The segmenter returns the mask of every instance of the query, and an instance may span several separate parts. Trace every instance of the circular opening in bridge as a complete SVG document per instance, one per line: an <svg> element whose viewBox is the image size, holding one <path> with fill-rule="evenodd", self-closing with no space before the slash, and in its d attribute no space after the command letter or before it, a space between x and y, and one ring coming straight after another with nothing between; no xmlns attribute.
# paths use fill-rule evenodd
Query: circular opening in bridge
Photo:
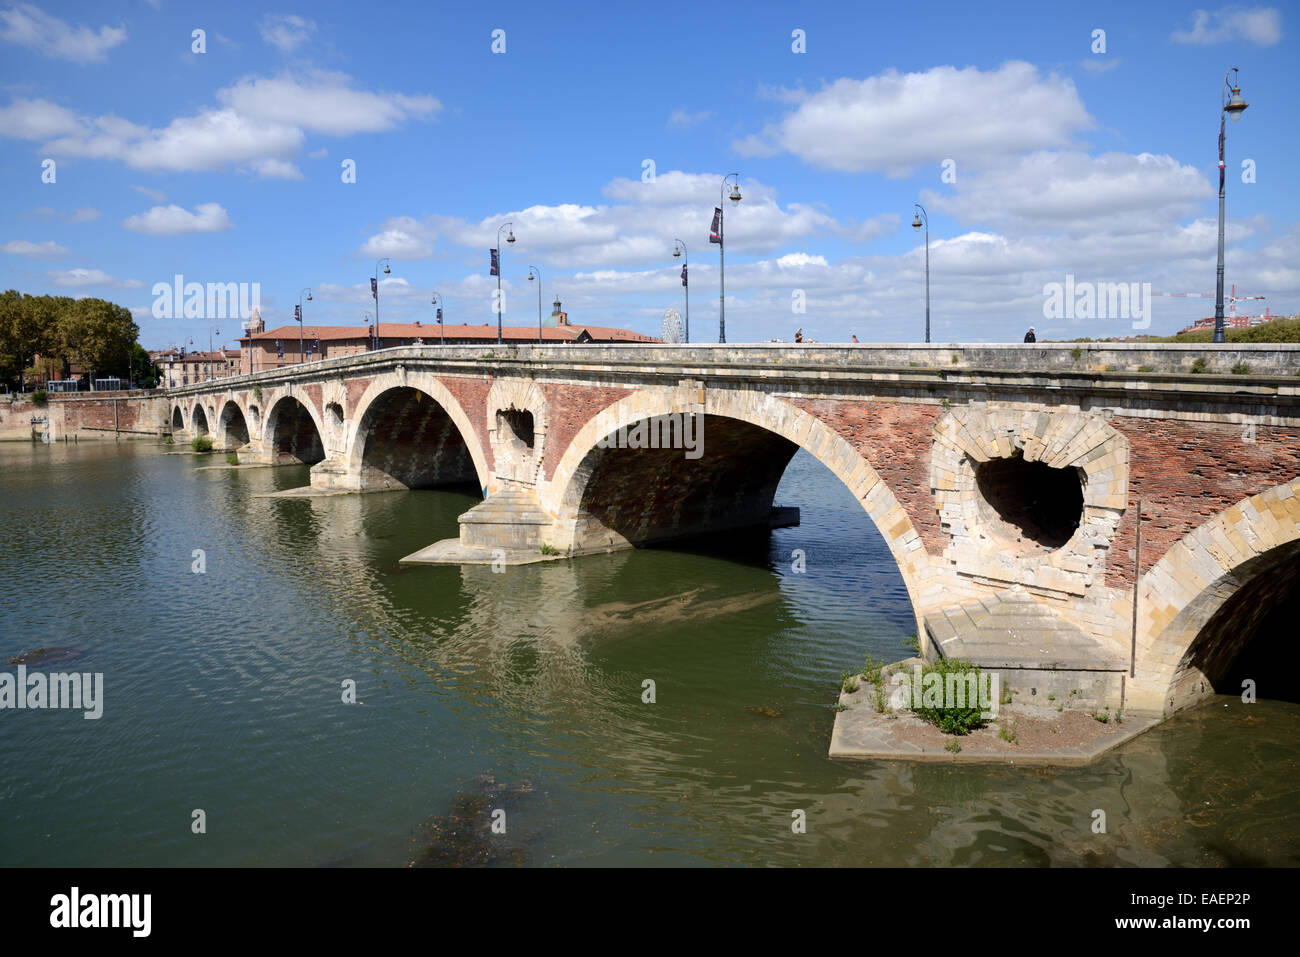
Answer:
<svg viewBox="0 0 1300 957"><path fill-rule="evenodd" d="M1054 468L1038 461L1026 462L1018 449L1014 456L980 463L975 470L977 487L980 494L979 511L996 539L1024 550L1053 550L1066 544L1078 529L1083 513L1082 473L1076 468Z"/></svg>
<svg viewBox="0 0 1300 957"><path fill-rule="evenodd" d="M497 422L498 439L505 444L508 449L522 454L532 450L534 446L534 418L532 412L510 409L498 411L496 416Z"/></svg>

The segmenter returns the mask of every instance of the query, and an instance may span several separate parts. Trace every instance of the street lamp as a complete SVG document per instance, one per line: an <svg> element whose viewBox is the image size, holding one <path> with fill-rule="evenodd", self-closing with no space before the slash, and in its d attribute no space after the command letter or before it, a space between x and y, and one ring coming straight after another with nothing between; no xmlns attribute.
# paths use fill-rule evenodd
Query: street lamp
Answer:
<svg viewBox="0 0 1300 957"><path fill-rule="evenodd" d="M529 273L528 280L533 281L536 277L538 289L538 326L539 344L543 342L542 333L542 294L541 273L539 268L535 266L529 266Z"/></svg>
<svg viewBox="0 0 1300 957"><path fill-rule="evenodd" d="M212 360L213 356L212 337L214 330L210 329L209 332L208 370L208 378L210 381L213 377L212 372ZM220 336L220 330L216 328L215 332L218 337ZM224 363L224 351L223 353L223 365Z"/></svg>
<svg viewBox="0 0 1300 957"><path fill-rule="evenodd" d="M725 343L725 268L724 245L724 216L723 209L725 205L723 198L726 186L732 177L737 178L729 198L732 202L738 204L741 199L738 183L738 173L732 173L723 178L720 190L720 205L718 209L718 230L716 238L710 236L710 241L715 241L719 244L720 264L720 296L719 309L720 343Z"/></svg>
<svg viewBox="0 0 1300 957"><path fill-rule="evenodd" d="M391 273L389 266L390 260L387 258L383 258L376 261L376 267L374 276L372 279L372 296L375 302L374 329L374 334L373 339L378 340L379 336L379 317L378 270L379 263L384 263L384 275L390 275Z"/></svg>
<svg viewBox="0 0 1300 957"><path fill-rule="evenodd" d="M501 230L510 229L506 242L511 243L516 242L512 230L513 222L507 222L498 228L498 240L496 249L497 255L497 272L498 284L496 304L496 309L498 317L498 344L502 344L502 317L501 278L502 266L501 243Z"/></svg>
<svg viewBox="0 0 1300 957"><path fill-rule="evenodd" d="M928 215L921 204L913 204L916 211L912 224L913 228L919 230L924 226L925 232L925 281L926 303L925 342L930 343L930 295L928 246Z"/></svg>
<svg viewBox="0 0 1300 957"><path fill-rule="evenodd" d="M295 312L295 318L300 326L300 363L304 361L305 357L303 349L303 320L302 311L303 293L306 292L306 301L312 301L311 291L309 287L300 291L300 297Z"/></svg>
<svg viewBox="0 0 1300 957"><path fill-rule="evenodd" d="M1242 99L1237 81L1237 68L1231 67L1225 75L1223 89L1221 93L1221 120L1218 144L1219 152L1219 200L1215 322L1213 343L1226 343L1224 326L1224 257L1225 183L1225 119L1230 116L1234 123L1239 121L1248 104ZM1230 74L1233 81L1227 80Z"/></svg>
<svg viewBox="0 0 1300 957"><path fill-rule="evenodd" d="M374 336L370 331L372 327L373 316L368 312L363 312L363 318L367 321L368 329L368 349L374 349Z"/></svg>
<svg viewBox="0 0 1300 957"><path fill-rule="evenodd" d="M684 339L685 343L689 343L689 258L686 244L679 239L675 239L675 245L673 254L674 258L684 258L683 270L681 276L682 284L685 291L685 320Z"/></svg>
<svg viewBox="0 0 1300 957"><path fill-rule="evenodd" d="M439 326L440 334L440 345L445 345L444 320L441 294L434 290L432 294L431 304L437 307L435 315L436 322Z"/></svg>

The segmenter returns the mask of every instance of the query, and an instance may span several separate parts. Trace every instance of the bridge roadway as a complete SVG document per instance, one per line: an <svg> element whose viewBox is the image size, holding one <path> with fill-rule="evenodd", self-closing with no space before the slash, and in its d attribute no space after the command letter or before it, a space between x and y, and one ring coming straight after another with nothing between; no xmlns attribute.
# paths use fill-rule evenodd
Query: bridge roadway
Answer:
<svg viewBox="0 0 1300 957"><path fill-rule="evenodd" d="M187 437L204 433L248 462L312 464L310 493L329 494L473 483L485 501L462 516L460 539L433 545L412 558L436 561L539 560L544 552L566 557L792 519L773 496L794 451L805 449L845 483L884 536L910 594L925 656L955 654L1004 671L1004 685L1038 690L1080 690L1079 701L1165 715L1213 693L1274 608L1300 586L1300 345L1041 344L1025 345L626 345L395 348L183 388L140 401L132 421ZM699 425L698 455L682 448L616 447L647 421L679 428L689 420ZM63 428L78 428L73 399L65 405Z"/></svg>

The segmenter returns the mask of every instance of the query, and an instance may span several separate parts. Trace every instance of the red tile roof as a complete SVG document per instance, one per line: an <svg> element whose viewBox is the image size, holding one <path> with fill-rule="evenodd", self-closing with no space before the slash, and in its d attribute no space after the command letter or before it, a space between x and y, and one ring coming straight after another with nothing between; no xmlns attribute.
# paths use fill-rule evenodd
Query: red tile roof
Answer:
<svg viewBox="0 0 1300 957"><path fill-rule="evenodd" d="M380 323L378 339L404 339L423 338L425 344L437 343L441 332L447 339L470 339L496 342L498 328L493 324L470 325L466 324L406 324ZM657 338L621 329L593 326L566 325L542 328L542 341L565 342L578 338L584 330L596 341L637 342L660 342ZM367 340L368 332L366 326L305 326L302 330L302 338L326 341L345 340ZM241 337L239 341L298 340L300 328L295 324ZM534 326L504 326L502 336L511 341L529 342L537 340L538 329Z"/></svg>

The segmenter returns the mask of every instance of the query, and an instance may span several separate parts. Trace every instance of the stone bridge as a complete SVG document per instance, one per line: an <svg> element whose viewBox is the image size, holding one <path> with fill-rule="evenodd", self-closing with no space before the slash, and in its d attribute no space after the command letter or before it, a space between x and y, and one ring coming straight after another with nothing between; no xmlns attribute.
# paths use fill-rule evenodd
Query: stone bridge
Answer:
<svg viewBox="0 0 1300 957"><path fill-rule="evenodd" d="M1003 682L1025 688L1082 689L1083 699L1165 714L1212 694L1276 601L1300 588L1300 345L1224 347L1140 344L965 346L578 346L397 348L175 390L155 402L154 414L179 435L209 434L218 448L239 449L243 461L311 464L311 492L328 494L472 483L486 500L461 517L461 536L412 556L427 561L539 560L545 555L572 556L793 519L773 497L790 457L804 448L847 486L884 537L910 595L924 654L967 658L1014 673Z"/></svg>

